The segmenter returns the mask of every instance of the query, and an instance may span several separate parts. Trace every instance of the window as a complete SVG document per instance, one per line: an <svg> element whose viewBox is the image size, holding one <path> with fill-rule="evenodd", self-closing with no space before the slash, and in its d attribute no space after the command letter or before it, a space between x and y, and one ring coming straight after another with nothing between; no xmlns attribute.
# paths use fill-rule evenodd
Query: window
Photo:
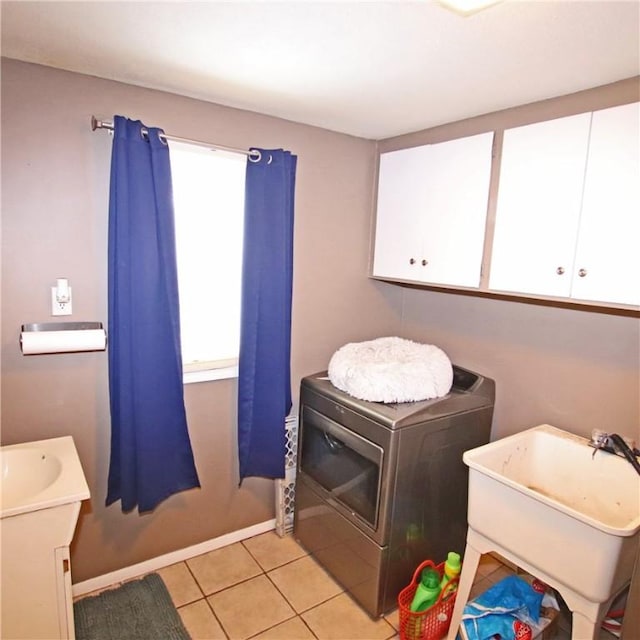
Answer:
<svg viewBox="0 0 640 640"><path fill-rule="evenodd" d="M188 144L170 142L170 154L174 203L183 368L185 383L236 376L239 349L244 190L246 159L245 155L228 153Z"/></svg>

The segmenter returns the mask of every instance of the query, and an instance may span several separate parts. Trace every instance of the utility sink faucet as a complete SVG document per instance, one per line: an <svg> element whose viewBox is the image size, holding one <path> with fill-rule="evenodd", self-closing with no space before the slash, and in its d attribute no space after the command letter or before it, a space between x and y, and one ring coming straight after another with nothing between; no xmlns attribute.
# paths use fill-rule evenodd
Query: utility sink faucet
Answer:
<svg viewBox="0 0 640 640"><path fill-rule="evenodd" d="M627 459L640 476L640 464L637 458L640 452L627 442L623 437L616 433L611 434L595 430L592 435L592 440L590 444L595 448L593 455L594 457L597 450L602 450L619 455Z"/></svg>

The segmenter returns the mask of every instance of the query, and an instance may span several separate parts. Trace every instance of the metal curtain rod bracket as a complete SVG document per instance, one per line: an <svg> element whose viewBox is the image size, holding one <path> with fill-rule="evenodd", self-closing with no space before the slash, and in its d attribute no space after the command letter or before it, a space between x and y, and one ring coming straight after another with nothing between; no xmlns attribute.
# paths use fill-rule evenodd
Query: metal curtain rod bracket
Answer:
<svg viewBox="0 0 640 640"><path fill-rule="evenodd" d="M251 162L259 162L261 158L261 153L257 150L248 150L236 148L213 144L206 142L173 136L162 133L159 137L165 141L173 141L205 147L212 150L243 154L247 156ZM98 119L93 114L91 117L91 128L94 132L97 129L105 129L113 132L114 128L113 122L105 121ZM141 134L146 135L147 130L143 129Z"/></svg>

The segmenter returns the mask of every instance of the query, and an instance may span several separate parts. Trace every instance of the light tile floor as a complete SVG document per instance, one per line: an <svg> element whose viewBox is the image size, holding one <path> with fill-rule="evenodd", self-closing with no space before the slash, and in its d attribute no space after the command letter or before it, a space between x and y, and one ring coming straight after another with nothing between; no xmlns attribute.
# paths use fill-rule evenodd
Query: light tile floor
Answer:
<svg viewBox="0 0 640 640"><path fill-rule="evenodd" d="M399 617L397 610L377 620L372 620L291 536L281 538L272 531L158 570L189 633L193 640L398 640ZM471 596L474 597L513 571L493 556L482 556ZM552 633L548 633L544 640L570 640L570 618L566 614L560 616ZM613 640L614 636L602 630L599 640Z"/></svg>

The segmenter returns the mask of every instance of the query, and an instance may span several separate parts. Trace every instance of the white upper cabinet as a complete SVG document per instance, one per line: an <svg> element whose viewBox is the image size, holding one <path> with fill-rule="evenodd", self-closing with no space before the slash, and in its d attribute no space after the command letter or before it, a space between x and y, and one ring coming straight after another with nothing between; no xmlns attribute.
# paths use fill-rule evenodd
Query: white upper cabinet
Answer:
<svg viewBox="0 0 640 640"><path fill-rule="evenodd" d="M638 246L640 235L640 171L639 104L634 104L534 124L505 131L501 164L489 284L490 290L512 292L615 304L640 304L640 260Z"/></svg>
<svg viewBox="0 0 640 640"><path fill-rule="evenodd" d="M635 305L640 305L640 103L635 103L594 112L592 123L579 234L573 271L572 298Z"/></svg>
<svg viewBox="0 0 640 640"><path fill-rule="evenodd" d="M489 285L492 290L569 297L571 288L571 278L580 212L588 145L591 113L577 115L506 130L504 134Z"/></svg>
<svg viewBox="0 0 640 640"><path fill-rule="evenodd" d="M492 157L493 132L455 140L381 154L380 163L374 257L372 275L376 277L464 287L478 287L480 283Z"/></svg>

